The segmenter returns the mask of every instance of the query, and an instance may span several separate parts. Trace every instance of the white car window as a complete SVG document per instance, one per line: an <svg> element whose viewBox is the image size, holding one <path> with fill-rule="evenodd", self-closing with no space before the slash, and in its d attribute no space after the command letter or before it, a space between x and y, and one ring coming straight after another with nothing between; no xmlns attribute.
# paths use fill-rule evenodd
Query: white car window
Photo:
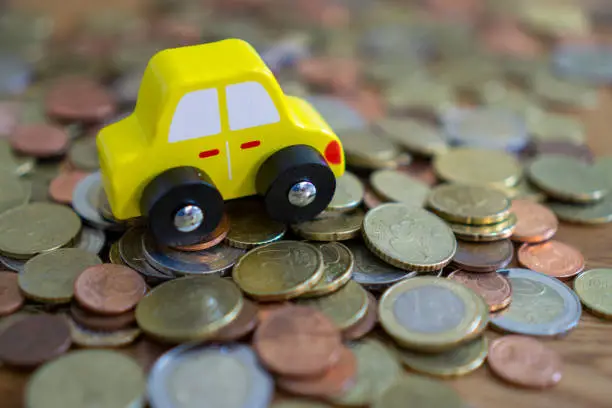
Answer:
<svg viewBox="0 0 612 408"><path fill-rule="evenodd" d="M170 125L169 136L169 142L172 143L207 136L220 134L221 128L218 93L217 89L213 88L212 89L198 90L184 95L179 102Z"/></svg>
<svg viewBox="0 0 612 408"><path fill-rule="evenodd" d="M256 82L245 82L227 86L226 91L229 116L229 124L230 130L237 130L275 123L280 121L280 115L268 93L260 83Z"/></svg>

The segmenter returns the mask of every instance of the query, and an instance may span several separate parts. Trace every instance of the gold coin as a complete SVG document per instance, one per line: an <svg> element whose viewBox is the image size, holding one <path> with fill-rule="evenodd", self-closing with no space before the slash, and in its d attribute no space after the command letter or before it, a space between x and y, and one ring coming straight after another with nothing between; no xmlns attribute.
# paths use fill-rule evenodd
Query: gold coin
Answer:
<svg viewBox="0 0 612 408"><path fill-rule="evenodd" d="M109 259L110 263L122 265L126 265L126 264L121 257L119 249L119 241L116 241L110 246L109 251Z"/></svg>
<svg viewBox="0 0 612 408"><path fill-rule="evenodd" d="M394 202L399 202L410 206L423 207L427 199L430 189L428 185L423 182L404 173L394 170L378 170L370 175L370 183L375 192L386 200Z"/></svg>
<svg viewBox="0 0 612 408"><path fill-rule="evenodd" d="M578 119L570 116L549 112L543 112L538 116L531 118L527 121L528 129L528 133L532 136L535 141L544 141L551 140L573 142L571 143L582 144L586 142L585 129L583 123Z"/></svg>
<svg viewBox="0 0 612 408"><path fill-rule="evenodd" d="M72 210L59 204L41 203L31 203L6 211L0 215L0 252L9 257L20 259L27 259L39 253L51 251L67 245L77 236L81 228L81 220Z"/></svg>
<svg viewBox="0 0 612 408"><path fill-rule="evenodd" d="M456 184L448 184L435 187L428 199L428 204L432 211L441 217L450 221L474 225L491 224L505 220L509 216L511 203L505 194L493 188L484 186L475 186Z"/></svg>
<svg viewBox="0 0 612 408"><path fill-rule="evenodd" d="M365 191L363 184L355 175L349 172L345 172L341 177L337 178L336 183L336 189L330 203L323 214L327 215L331 213L344 212L350 211L358 207L361 203L363 199Z"/></svg>
<svg viewBox="0 0 612 408"><path fill-rule="evenodd" d="M521 179L518 184L512 187L505 187L495 186L493 187L503 192L508 198L512 200L517 199L527 199L536 202L542 202L546 200L546 196L538 189L533 186L525 179Z"/></svg>
<svg viewBox="0 0 612 408"><path fill-rule="evenodd" d="M399 86L392 86L387 89L385 96L389 109L393 111L400 112L408 110L416 110L436 115L453 105L456 100L455 93L453 87L435 80L422 78Z"/></svg>
<svg viewBox="0 0 612 408"><path fill-rule="evenodd" d="M598 98L598 89L583 83L574 82L570 82L565 79L557 77L550 72L541 71L534 78L533 90L534 94L542 100L551 103L568 107L592 108L597 106Z"/></svg>
<svg viewBox="0 0 612 408"><path fill-rule="evenodd" d="M390 141L379 137L369 130L358 130L353 129L349 130L344 130L337 132L338 136L342 143L346 156L347 161L355 159L367 162L370 161L388 161L392 160L400 154L398 147Z"/></svg>
<svg viewBox="0 0 612 408"><path fill-rule="evenodd" d="M450 262L456 250L457 245L453 233L443 220L421 208L411 207L398 203L387 203L370 210L364 219L363 226L363 234L365 242L369 249L386 262L399 268L412 271L430 271L439 270Z"/></svg>
<svg viewBox="0 0 612 408"><path fill-rule="evenodd" d="M609 289L612 284L612 269L600 268L602 269L591 269L580 274L574 281L574 289L584 306L595 315L609 319L612 318L612 300L609 294Z"/></svg>
<svg viewBox="0 0 612 408"><path fill-rule="evenodd" d="M25 406L32 408L80 408L91 406L93 400L95 405L102 407L143 407L145 403L146 380L142 368L135 360L116 351L104 350L80 350L70 352L43 365L30 377L25 392Z"/></svg>
<svg viewBox="0 0 612 408"><path fill-rule="evenodd" d="M604 224L612 221L612 194L608 194L600 201L593 204L585 205L581 205L561 202L557 201L547 203L547 205L557 216L560 220L580 224Z"/></svg>
<svg viewBox="0 0 612 408"><path fill-rule="evenodd" d="M310 289L300 297L302 298L319 296L331 293L343 286L350 281L354 266L354 257L350 249L341 243L337 242L329 242L316 245L323 255L324 267L323 276L315 286Z"/></svg>
<svg viewBox="0 0 612 408"><path fill-rule="evenodd" d="M292 225L292 230L301 237L305 239L317 241L338 241L351 239L359 236L363 220L364 214L361 209L358 209L350 213L341 213L334 216L319 218L297 224Z"/></svg>
<svg viewBox="0 0 612 408"><path fill-rule="evenodd" d="M367 170L390 169L396 169L401 166L408 166L412 161L412 157L406 153L399 153L388 160L382 160L370 157L364 158L357 156L353 156L347 157L347 165L358 168Z"/></svg>
<svg viewBox="0 0 612 408"><path fill-rule="evenodd" d="M70 329L71 336L73 344L82 347L96 348L119 347L128 345L134 342L142 332L139 328L126 328L109 332L102 332L89 330L80 326L71 319L67 319Z"/></svg>
<svg viewBox="0 0 612 408"><path fill-rule="evenodd" d="M432 277L416 277L396 284L384 293L379 302L379 316L381 324L385 331L404 347L420 351L439 352L451 349L480 335L488 323L488 308L483 299L466 287L456 282L442 278Z"/></svg>
<svg viewBox="0 0 612 408"><path fill-rule="evenodd" d="M285 224L270 219L265 209L261 200L251 199L241 199L227 202L226 209L230 225L229 232L224 240L231 246L243 249L248 249L280 240L284 235L287 230Z"/></svg>
<svg viewBox="0 0 612 408"><path fill-rule="evenodd" d="M438 154L446 152L449 148L448 144L438 129L424 121L408 117L404 118L387 118L379 121L374 124L375 128L383 135L413 153L428 157Z"/></svg>
<svg viewBox="0 0 612 408"><path fill-rule="evenodd" d="M372 408L405 408L407 403L411 404L416 401L419 403L414 406L433 408L465 408L466 405L457 392L452 388L441 381L418 375L404 375L392 384L380 395L373 401Z"/></svg>
<svg viewBox="0 0 612 408"><path fill-rule="evenodd" d="M522 170L521 166L518 162L511 154L501 151L483 149L467 148L456 148L435 157L433 164L435 172L440 178L449 182L454 182L464 184L472 184L507 187L517 184L522 174Z"/></svg>
<svg viewBox="0 0 612 408"><path fill-rule="evenodd" d="M349 347L354 354L357 360L357 375L353 386L341 396L332 398L332 402L342 406L367 406L391 384L397 378L402 374L402 369L393 352L384 344L378 340L372 338L368 338L361 341L349 344Z"/></svg>
<svg viewBox="0 0 612 408"><path fill-rule="evenodd" d="M102 260L96 255L81 249L73 248L62 248L51 252L43 253L32 258L25 263L23 273L19 274L18 283L25 296L36 301L48 303L69 303L74 295L74 280L86 269L92 266L102 264Z"/></svg>
<svg viewBox="0 0 612 408"><path fill-rule="evenodd" d="M5 211L25 204L30 200L31 192L30 186L19 179L16 175L11 172L0 169L0 190L2 194L0 197L0 213Z"/></svg>
<svg viewBox="0 0 612 408"><path fill-rule="evenodd" d="M488 350L488 340L483 336L445 352L432 354L430 353L421 353L405 349L398 349L398 354L403 364L415 371L439 377L450 377L464 375L473 371L480 367L484 362L486 358Z"/></svg>
<svg viewBox="0 0 612 408"><path fill-rule="evenodd" d="M241 258L233 268L233 279L240 288L251 297L260 300L284 300L299 296L305 293L319 282L323 275L324 268L323 255L314 245L303 242L293 241L282 241L269 244L253 249Z"/></svg>
<svg viewBox="0 0 612 408"><path fill-rule="evenodd" d="M351 326L361 319L365 315L368 305L368 299L366 290L362 288L359 284L351 280L347 284L335 292L321 297L302 299L296 299L298 305L311 307L320 311L333 321L336 326L341 330L343 330Z"/></svg>
<svg viewBox="0 0 612 408"><path fill-rule="evenodd" d="M239 289L231 280L210 276L190 276L163 283L152 290L140 301L136 308L136 319L139 327L148 334L156 338L170 342L202 341L212 337L216 332L230 323L237 317L243 305L243 297Z"/></svg>
<svg viewBox="0 0 612 408"><path fill-rule="evenodd" d="M331 406L325 403L308 400L284 400L275 402L269 408L331 408Z"/></svg>
<svg viewBox="0 0 612 408"><path fill-rule="evenodd" d="M448 225L457 237L459 239L472 242L488 242L501 240L511 237L516 227L517 219L513 213L510 213L509 217L505 220L496 224L484 225L469 225L457 223L448 223Z"/></svg>
<svg viewBox="0 0 612 408"><path fill-rule="evenodd" d="M542 190L551 197L563 201L579 203L591 203L600 200L610 191L605 179L596 168L574 158L565 155L549 154L544 154L535 159L528 168L528 175L533 184Z"/></svg>

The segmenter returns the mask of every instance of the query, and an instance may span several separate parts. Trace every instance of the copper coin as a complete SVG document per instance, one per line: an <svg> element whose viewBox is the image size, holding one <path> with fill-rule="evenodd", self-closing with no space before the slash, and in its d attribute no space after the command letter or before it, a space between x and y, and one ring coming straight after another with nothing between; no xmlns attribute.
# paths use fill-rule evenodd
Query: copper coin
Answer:
<svg viewBox="0 0 612 408"><path fill-rule="evenodd" d="M285 307L292 304L286 302L272 302L268 303L257 303L258 312L257 313L259 323L268 318L271 313L277 310Z"/></svg>
<svg viewBox="0 0 612 408"><path fill-rule="evenodd" d="M354 94L341 98L346 104L350 106L358 112L359 112L362 117L370 121L374 121L386 117L386 111L384 102L380 94L376 91L368 89L360 89Z"/></svg>
<svg viewBox="0 0 612 408"><path fill-rule="evenodd" d="M333 322L322 313L309 307L291 305L271 312L268 317L261 322L255 332L253 340L255 349L263 363L272 371L281 375L306 377L323 375L329 368L338 362L342 349L340 332Z"/></svg>
<svg viewBox="0 0 612 408"><path fill-rule="evenodd" d="M18 126L13 133L11 140L11 145L15 151L31 156L42 158L46 158L60 155L66 152L69 145L69 137L66 131L61 127L49 124L32 124Z"/></svg>
<svg viewBox="0 0 612 408"><path fill-rule="evenodd" d="M484 298L484 299L489 306L490 312L495 312L505 308L510 304L512 291L510 283L507 278L497 272L481 273L473 273L460 270L456 270L449 275L449 279L455 280L469 288Z"/></svg>
<svg viewBox="0 0 612 408"><path fill-rule="evenodd" d="M359 80L360 70L358 63L351 59L326 57L300 59L296 70L304 82L314 87L329 90L341 94L350 93L356 89Z"/></svg>
<svg viewBox="0 0 612 408"><path fill-rule="evenodd" d="M221 329L214 337L214 341L228 342L238 340L243 338L253 331L259 322L258 315L258 308L251 300L244 299L243 306L237 318L228 325Z"/></svg>
<svg viewBox="0 0 612 408"><path fill-rule="evenodd" d="M409 166L403 167L398 168L398 170L418 179L423 182L430 186L435 186L438 182L437 177L432 167L430 162L423 160L415 159Z"/></svg>
<svg viewBox="0 0 612 408"><path fill-rule="evenodd" d="M366 187L364 192L363 201L363 202L367 209L372 209L377 207L381 205L386 201L380 197L371 187L367 186Z"/></svg>
<svg viewBox="0 0 612 408"><path fill-rule="evenodd" d="M0 101L0 138L4 138L11 135L18 124L23 108L18 102L12 101Z"/></svg>
<svg viewBox="0 0 612 408"><path fill-rule="evenodd" d="M31 368L39 365L66 352L71 344L71 338L69 326L64 317L57 315L39 314L26 317L17 321L0 333L0 361L12 366Z"/></svg>
<svg viewBox="0 0 612 408"><path fill-rule="evenodd" d="M88 329L100 331L114 331L126 328L135 322L135 314L133 310L120 314L112 316L99 315L90 312L80 307L77 303L73 302L70 307L70 314L76 323Z"/></svg>
<svg viewBox="0 0 612 408"><path fill-rule="evenodd" d="M550 154L554 154L570 156L587 163L592 164L594 160L594 155L591 149L585 144L578 144L566 141L558 140L552 140L550 141L539 141L535 143L534 149L535 155Z"/></svg>
<svg viewBox="0 0 612 408"><path fill-rule="evenodd" d="M338 396L344 393L348 388L354 384L357 370L357 361L353 352L348 347L342 347L339 360L320 377L308 378L301 378L283 377L277 378L276 384L281 389L296 395L311 397L329 398Z"/></svg>
<svg viewBox="0 0 612 408"><path fill-rule="evenodd" d="M18 286L18 274L13 272L4 271L0 271L0 316L11 314L20 309L24 303L24 298Z"/></svg>
<svg viewBox="0 0 612 408"><path fill-rule="evenodd" d="M522 30L518 22L512 19L508 19L502 18L495 21L484 31L483 36L484 46L491 52L522 57L527 57L532 58L541 54L542 50L542 46L538 40Z"/></svg>
<svg viewBox="0 0 612 408"><path fill-rule="evenodd" d="M517 199L512 201L511 210L517 218L517 222L511 239L518 242L537 243L546 241L553 237L558 228L558 220L555 214L548 208L531 200Z"/></svg>
<svg viewBox="0 0 612 408"><path fill-rule="evenodd" d="M514 250L512 243L507 239L498 241L482 243L457 240L457 249L452 261L455 265L464 270L474 272L491 272L504 267L508 265L512 259Z"/></svg>
<svg viewBox="0 0 612 408"><path fill-rule="evenodd" d="M49 197L56 202L70 205L72 202L72 195L75 188L78 183L90 173L74 170L72 171L66 171L62 172L49 183Z"/></svg>
<svg viewBox="0 0 612 408"><path fill-rule="evenodd" d="M229 222L228 217L224 214L219 224L212 233L210 233L202 242L192 245L186 246L182 246L172 247L181 251L191 252L204 250L213 247L217 245L223 241L227 235L229 231Z"/></svg>
<svg viewBox="0 0 612 408"><path fill-rule="evenodd" d="M545 388L555 385L562 379L562 362L557 353L539 341L530 337L515 335L509 335L497 339L489 345L488 363L493 372L501 378L513 384L531 388Z"/></svg>
<svg viewBox="0 0 612 408"><path fill-rule="evenodd" d="M377 311L378 307L378 303L375 297L368 291L368 307L363 318L353 325L342 331L343 340L348 341L360 339L373 330L378 321L378 315Z"/></svg>
<svg viewBox="0 0 612 408"><path fill-rule="evenodd" d="M529 269L563 280L569 279L576 275L584 269L585 263L584 258L580 251L571 246L558 241L551 240L547 242L533 245L523 244L518 251L518 260L521 265Z"/></svg>
<svg viewBox="0 0 612 408"><path fill-rule="evenodd" d="M57 119L67 121L98 122L113 115L115 111L115 102L112 96L104 87L93 80L85 77L73 76L67 76L57 80L51 86L46 96L45 104L48 115Z"/></svg>
<svg viewBox="0 0 612 408"><path fill-rule="evenodd" d="M75 297L81 306L96 313L108 315L121 314L133 309L146 292L146 284L143 278L137 272L126 266L114 264L100 264L88 268L79 275L75 281Z"/></svg>

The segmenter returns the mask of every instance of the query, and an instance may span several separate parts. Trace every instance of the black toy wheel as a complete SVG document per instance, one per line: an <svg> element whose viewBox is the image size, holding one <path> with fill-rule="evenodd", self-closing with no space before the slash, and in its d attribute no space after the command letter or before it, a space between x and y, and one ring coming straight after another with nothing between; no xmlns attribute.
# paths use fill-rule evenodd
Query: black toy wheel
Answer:
<svg viewBox="0 0 612 408"><path fill-rule="evenodd" d="M181 167L168 170L158 176L145 187L141 199L141 212L148 217L149 228L157 241L168 246L179 246L192 245L200 242L217 227L222 218L224 201L221 195L208 176L196 168L190 167Z"/></svg>
<svg viewBox="0 0 612 408"><path fill-rule="evenodd" d="M283 149L273 154L261 165L256 178L256 187L258 194L263 195L266 209L271 218L281 222L294 223L311 220L326 208L332 199L336 186L335 176L320 153L307 145L295 145Z"/></svg>

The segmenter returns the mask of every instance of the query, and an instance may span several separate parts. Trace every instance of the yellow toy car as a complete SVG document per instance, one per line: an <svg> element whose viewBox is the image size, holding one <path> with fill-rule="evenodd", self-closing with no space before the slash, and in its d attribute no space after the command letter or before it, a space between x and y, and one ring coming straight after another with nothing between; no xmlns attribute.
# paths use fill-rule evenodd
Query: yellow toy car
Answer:
<svg viewBox="0 0 612 408"><path fill-rule="evenodd" d="M268 214L276 220L292 223L311 219L325 209L334 194L336 177L343 175L345 164L344 153L339 138L310 104L299 98L285 95L271 72L257 53L248 43L236 38L213 43L163 50L152 57L144 73L135 110L131 115L102 129L97 138L103 184L114 217L121 220L142 216L148 217L150 229L158 241L171 246L191 245L200 242L217 227L222 218L224 201L256 194L262 194Z"/></svg>

